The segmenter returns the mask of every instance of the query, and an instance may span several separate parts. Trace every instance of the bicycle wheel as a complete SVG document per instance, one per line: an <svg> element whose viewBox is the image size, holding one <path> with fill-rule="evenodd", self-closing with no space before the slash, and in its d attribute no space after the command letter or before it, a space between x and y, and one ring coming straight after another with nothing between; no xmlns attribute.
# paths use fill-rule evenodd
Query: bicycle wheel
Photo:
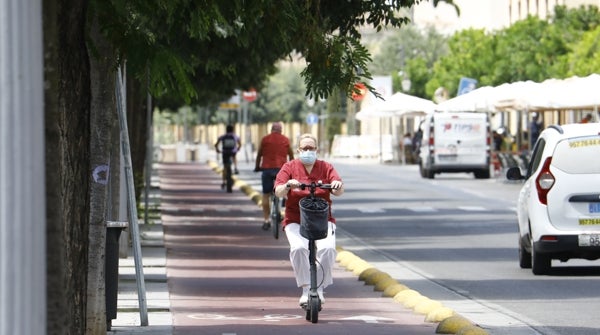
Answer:
<svg viewBox="0 0 600 335"><path fill-rule="evenodd" d="M229 157L224 164L224 169L226 184L226 189L228 193L232 193L233 182L232 175L232 171L231 166L232 162L231 161L231 157Z"/></svg>
<svg viewBox="0 0 600 335"><path fill-rule="evenodd" d="M273 195L272 194L271 211L271 225L274 238L277 239L279 238L279 234L281 218L281 211L279 206L280 202L279 198Z"/></svg>

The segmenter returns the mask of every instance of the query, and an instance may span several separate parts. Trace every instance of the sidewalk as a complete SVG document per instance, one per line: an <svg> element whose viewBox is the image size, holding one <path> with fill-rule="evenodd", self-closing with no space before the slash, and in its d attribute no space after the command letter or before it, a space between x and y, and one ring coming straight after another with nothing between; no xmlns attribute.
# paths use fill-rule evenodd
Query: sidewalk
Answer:
<svg viewBox="0 0 600 335"><path fill-rule="evenodd" d="M357 278L365 264L341 248L334 273L334 285L326 289L326 303L319 317L318 327L311 327L297 303L300 291L295 285L288 257L288 246L284 234L276 241L271 234L260 229L262 214L257 204L249 199L257 200L256 190L260 190L260 174L252 171L253 163L239 161L240 173L233 193L227 193L220 189L220 179L215 166L204 163L183 163L161 164L157 166L160 188L153 188L154 198L160 199L161 219L158 223L140 225L149 325L141 328L133 256L120 260L119 269L120 274L117 319L113 320L111 334L159 334L163 335L202 334L351 334L367 332L371 335L397 334L434 335L439 323L425 321L426 316L415 312L389 293L382 292L377 281L366 284Z"/></svg>

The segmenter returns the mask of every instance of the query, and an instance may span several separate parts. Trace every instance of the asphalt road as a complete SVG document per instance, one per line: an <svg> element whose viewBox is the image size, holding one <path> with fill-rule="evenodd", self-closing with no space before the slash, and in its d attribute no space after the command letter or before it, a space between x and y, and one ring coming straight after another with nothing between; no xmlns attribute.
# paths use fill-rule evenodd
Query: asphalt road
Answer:
<svg viewBox="0 0 600 335"><path fill-rule="evenodd" d="M505 183L502 179L476 180L469 174L442 174L431 180L420 178L416 166L388 165L358 161L334 160L335 165L345 181L346 193L335 202L333 206L339 225L338 243L392 275L401 282L430 298L438 300L487 329L493 334L542 334L549 335L596 334L600 332L596 319L600 304L597 286L600 273L600 262L572 261L562 264L553 262L554 270L548 276L534 276L530 270L520 269L518 263L517 229L515 209L520 184Z"/></svg>

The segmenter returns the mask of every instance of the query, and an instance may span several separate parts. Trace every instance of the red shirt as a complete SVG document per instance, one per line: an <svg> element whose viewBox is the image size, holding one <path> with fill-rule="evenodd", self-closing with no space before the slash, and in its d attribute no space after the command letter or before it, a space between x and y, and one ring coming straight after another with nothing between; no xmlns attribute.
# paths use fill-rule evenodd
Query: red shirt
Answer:
<svg viewBox="0 0 600 335"><path fill-rule="evenodd" d="M330 163L317 159L309 175L304 166L299 159L295 159L284 164L276 177L275 186L287 183L288 180L295 179L301 183L308 184L320 181L324 184L329 184L335 180L342 181L337 172ZM287 197L285 208L285 216L282 222L283 227L290 223L300 223L300 214L299 201L304 197L308 196L310 192L308 188L303 190L296 188L289 191ZM329 221L335 223L335 219L331 214L331 208L332 202L330 196L330 190L317 188L315 192L315 195L324 199L329 203Z"/></svg>
<svg viewBox="0 0 600 335"><path fill-rule="evenodd" d="M265 169L274 168L280 168L283 164L287 162L290 143L288 138L280 133L273 132L263 138L260 145L262 157L261 168Z"/></svg>

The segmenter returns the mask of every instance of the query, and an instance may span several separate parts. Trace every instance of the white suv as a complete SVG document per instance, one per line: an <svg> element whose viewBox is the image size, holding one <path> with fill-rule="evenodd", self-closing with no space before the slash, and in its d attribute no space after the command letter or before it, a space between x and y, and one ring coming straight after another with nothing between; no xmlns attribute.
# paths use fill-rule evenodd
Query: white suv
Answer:
<svg viewBox="0 0 600 335"><path fill-rule="evenodd" d="M564 262L572 258L579 258L593 260L600 258L600 123L588 123L557 126L550 126L542 132L534 147L526 174L522 175L518 167L510 168L507 172L507 178L511 180L524 180L518 199L517 211L519 228L519 261L521 268L531 268L535 275L546 274L551 267L551 259L557 259Z"/></svg>

